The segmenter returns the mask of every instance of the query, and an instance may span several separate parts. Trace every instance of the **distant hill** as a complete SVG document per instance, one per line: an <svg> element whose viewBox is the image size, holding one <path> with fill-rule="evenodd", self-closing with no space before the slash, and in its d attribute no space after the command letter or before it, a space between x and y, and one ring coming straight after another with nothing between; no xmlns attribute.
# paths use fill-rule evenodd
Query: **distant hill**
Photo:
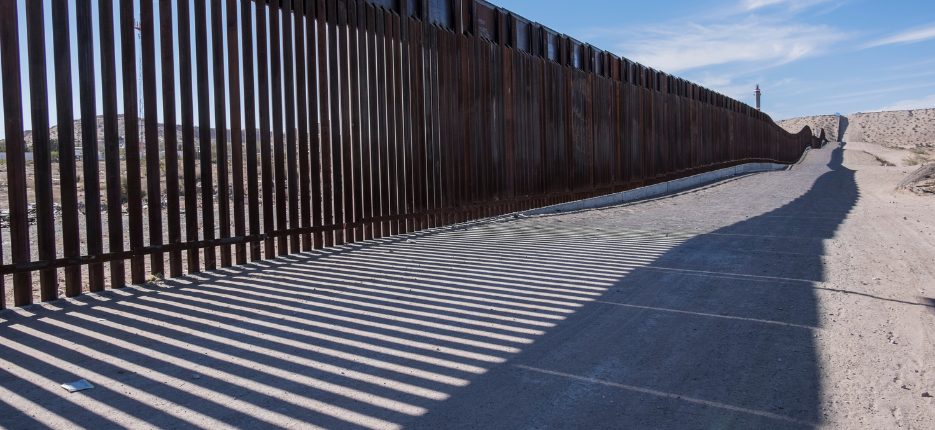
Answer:
<svg viewBox="0 0 935 430"><path fill-rule="evenodd" d="M802 130L805 126L809 126L816 135L823 128L826 138L830 141L839 141L839 117L835 115L822 115L820 116L814 116L794 118L780 121L776 123L791 133L796 133Z"/></svg>
<svg viewBox="0 0 935 430"><path fill-rule="evenodd" d="M859 113L839 117L832 115L825 115L795 118L778 121L779 125L791 132L798 132L805 124L815 129L824 128L829 140L873 143L888 147L909 149L918 147L935 148L935 109L925 109Z"/></svg>
<svg viewBox="0 0 935 430"><path fill-rule="evenodd" d="M81 119L74 120L75 142L76 147L83 147L83 140L81 126ZM104 125L103 116L97 116L97 139L100 148L104 138ZM33 142L32 131L30 130L24 133L24 137L26 145L27 151L32 151ZM118 133L121 138L124 137L125 123L125 115L118 115ZM164 125L160 123L158 126L158 139L160 146L164 146L164 140L165 132ZM58 140L59 128L56 124L49 129L51 140ZM177 138L181 144L182 129L181 125L176 125ZM142 145L142 134L144 130L143 119L139 118L139 125ZM199 127L195 126L195 142L199 142ZM216 137L216 131L213 127L210 131L212 140ZM5 149L5 140L0 139L0 148ZM228 130L226 136L229 140L230 135L230 131Z"/></svg>
<svg viewBox="0 0 935 430"><path fill-rule="evenodd" d="M873 143L896 148L909 148L922 147L935 148L935 108L929 109L857 113L845 116L823 115L793 118L777 121L778 124L788 131L796 133L807 125L815 132L824 129L829 141L848 141ZM74 121L76 140L76 146L82 146L81 119ZM99 144L103 141L103 116L97 116L97 136ZM32 131L26 131L25 136L27 151L32 151ZM164 146L164 125L158 124L159 145ZM124 115L119 115L118 120L118 132L123 138L124 122ZM58 140L59 126L52 126L50 130L50 139ZM181 140L182 126L176 125L177 136ZM199 128L195 127L195 141L199 143ZM0 139L0 150L5 150L5 141ZM213 140L216 136L216 130L212 128L210 133ZM229 141L231 131L227 131L226 136ZM142 133L143 126L140 118L140 128Z"/></svg>

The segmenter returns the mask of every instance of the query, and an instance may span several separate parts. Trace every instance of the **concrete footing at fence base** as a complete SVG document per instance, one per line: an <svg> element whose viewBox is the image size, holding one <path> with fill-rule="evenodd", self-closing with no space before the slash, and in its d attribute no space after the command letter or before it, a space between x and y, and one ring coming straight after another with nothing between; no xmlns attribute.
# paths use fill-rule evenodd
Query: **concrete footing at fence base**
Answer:
<svg viewBox="0 0 935 430"><path fill-rule="evenodd" d="M542 215L605 207L671 194L706 185L736 176L754 173L789 169L795 165L772 163L747 163L652 185L621 192L553 205L521 212L520 215L531 216Z"/></svg>

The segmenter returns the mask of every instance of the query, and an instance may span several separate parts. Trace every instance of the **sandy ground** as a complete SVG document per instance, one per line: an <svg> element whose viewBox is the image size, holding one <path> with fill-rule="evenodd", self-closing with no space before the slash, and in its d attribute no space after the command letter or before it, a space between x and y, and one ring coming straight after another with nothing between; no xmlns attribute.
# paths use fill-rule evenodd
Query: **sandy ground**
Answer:
<svg viewBox="0 0 935 430"><path fill-rule="evenodd" d="M796 133L806 124L815 130L822 128L826 130L826 135L831 141L868 142L891 148L911 149L920 147L925 148L935 148L935 108L910 110L858 113L850 114L843 117L843 121L839 121L836 115L824 115L794 118L777 121L778 124L788 131Z"/></svg>
<svg viewBox="0 0 935 430"><path fill-rule="evenodd" d="M832 411L828 422L838 428L935 428L935 403L931 397L935 388L935 265L935 222L930 215L935 205L931 196L917 196L904 191L895 191L895 186L915 167L880 167L877 161L850 149L847 143L845 167L853 169L859 195L857 203L829 243L824 257L827 261L826 280L822 285L830 290L818 290L818 297L828 325L817 341L825 371L823 378L828 393L822 405ZM834 290L851 291L840 294Z"/></svg>
<svg viewBox="0 0 935 430"><path fill-rule="evenodd" d="M101 236L104 252L110 252L111 248L108 227L108 200L105 162L104 157L104 129L103 116L97 116L97 142L101 160L98 166L98 177L101 199ZM0 162L0 260L8 264L12 259L9 220L10 212L7 181L7 162ZM31 260L38 261L38 228L36 223L35 168L33 161L27 159L25 164ZM63 230L61 218L61 188L59 163L55 158L51 164L55 237L57 257L63 257ZM76 163L78 212L79 220L79 247L81 255L88 255L85 198L86 180L83 161L79 159ZM145 245L152 243L150 239L145 148L140 148L140 179L143 208L142 226ZM123 249L129 249L128 216L125 149L121 148L120 170L122 177L120 182L122 201ZM181 237L186 238L183 175L183 158L181 154L182 126L177 126L176 134L178 141L179 154L177 175L180 186L179 206L182 219L180 227ZM168 222L166 184L166 166L163 158L160 163L160 175L162 234L162 243L168 243ZM212 168L215 222L215 237L221 237L219 217L218 178L219 166L215 158ZM195 153L196 211L200 226L202 217L201 174L200 154ZM227 132L229 182L228 195L233 196L233 169L229 136ZM74 121L75 145L78 149L82 146L81 123L79 119ZM38 273L33 273L33 301L40 301ZM160 153L164 155L164 126L160 123L157 128ZM64 295L64 270L58 269L59 296ZM27 151L32 152L33 132L27 131L24 135ZM118 115L118 136L125 136L124 115ZM53 125L49 130L50 139L58 140L59 128ZM13 294L9 289L6 293L6 306L13 306ZM194 147L199 148L199 128L194 127ZM82 268L83 287L87 290L88 276L86 268ZM144 141L144 119L140 118L140 142ZM105 286L112 286L109 272L105 277ZM149 257L147 258L145 273L151 273ZM11 285L12 277L8 274L5 278L6 285ZM233 214L230 223L230 232L234 231ZM212 139L216 138L216 130L210 129ZM262 196L260 196L260 216L262 220ZM128 261L126 281L130 282ZM198 236L203 239L203 229L199 229ZM227 200L228 207L232 209L232 202ZM245 162L243 176L247 178ZM163 264L168 267L167 255ZM0 147L5 144L0 138Z"/></svg>
<svg viewBox="0 0 935 430"><path fill-rule="evenodd" d="M870 142L889 147L910 148L919 146L926 147L935 147L935 109L919 109L913 110L860 113L848 115L848 125L843 137L843 141L853 141Z"/></svg>
<svg viewBox="0 0 935 430"><path fill-rule="evenodd" d="M11 247L7 178L7 165L0 162L0 247L0 260L7 263L11 261ZM35 208L35 184L33 162L27 162L26 166L30 247L32 261L40 260L38 252L38 231ZM56 241L57 257L63 257L63 230L61 218L61 190L57 163L53 163L54 236ZM99 162L101 205L101 239L104 253L111 250L108 226L109 221L105 171L105 162ZM84 181L80 180L78 186L79 248L82 255L88 255ZM146 192L145 159L141 161L141 176L143 218L142 219L144 244L152 243L150 239L148 203ZM160 181L162 212L162 243L168 243L168 222L165 167L163 164L163 174ZM221 226L219 220L219 204L217 180L217 163L211 168L214 176L214 191L215 237L221 237ZM128 204L122 202L123 249L130 249ZM182 238L186 237L184 190L180 190L179 206L180 210L180 233ZM202 218L201 180L196 180L196 215L200 226ZM40 301L39 274L33 272L33 301ZM58 269L59 296L64 296L65 291L64 276L64 269ZM6 297L6 307L13 307L13 295L8 286ZM83 288L87 291L88 275L86 267L82 267ZM76 168L79 179L83 179L83 164L78 160ZM145 273L150 274L151 261L147 256L145 266ZM260 195L258 212L261 220L263 215L262 197ZM110 273L105 274L105 286L111 287ZM6 285L12 285L12 275L5 275ZM129 262L125 262L127 269L126 282L130 282L129 269ZM235 232L233 215L231 215L230 232ZM164 254L164 266L169 267L168 254ZM233 214L232 200L228 200L229 212ZM196 179L200 174L200 165L196 163ZM204 229L199 229L197 233L200 238L204 237ZM126 172L125 160L121 165L121 171ZM229 185L228 190L229 195L233 196L233 188ZM187 267L187 259L183 254L183 266ZM126 183L123 181L123 194L126 194ZM228 171L233 172L231 163L228 163ZM245 217L248 209L244 208ZM183 181L180 175L180 186Z"/></svg>
<svg viewBox="0 0 935 430"><path fill-rule="evenodd" d="M130 289L0 313L0 428L144 427L537 428L848 428L935 428L935 223L932 198L894 190L912 168L885 165L865 151L832 145L811 154L793 170L749 175L669 197L620 206L565 214L484 222L336 248L137 289ZM57 384L86 377L96 388L70 395Z"/></svg>
<svg viewBox="0 0 935 430"><path fill-rule="evenodd" d="M935 148L917 147L912 149L887 147L871 143L859 142L847 142L847 149L852 152L862 152L872 157L881 165L898 167L902 168L901 172L910 172L897 184L898 188L926 196L935 196Z"/></svg>
<svg viewBox="0 0 935 430"><path fill-rule="evenodd" d="M826 132L825 137L830 141L839 141L839 117L835 115L822 115L816 116L793 118L775 122L790 133L797 133L806 126L810 127L815 134L822 129Z"/></svg>

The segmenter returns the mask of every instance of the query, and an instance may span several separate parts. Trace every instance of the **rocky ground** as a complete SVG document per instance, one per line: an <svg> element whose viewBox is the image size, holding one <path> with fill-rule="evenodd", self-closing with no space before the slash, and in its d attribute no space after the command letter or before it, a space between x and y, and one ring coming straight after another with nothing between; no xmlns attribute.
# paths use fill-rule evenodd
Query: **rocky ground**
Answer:
<svg viewBox="0 0 935 430"><path fill-rule="evenodd" d="M935 194L935 164L928 164L918 169L907 177L899 184L899 188L907 190L920 195Z"/></svg>

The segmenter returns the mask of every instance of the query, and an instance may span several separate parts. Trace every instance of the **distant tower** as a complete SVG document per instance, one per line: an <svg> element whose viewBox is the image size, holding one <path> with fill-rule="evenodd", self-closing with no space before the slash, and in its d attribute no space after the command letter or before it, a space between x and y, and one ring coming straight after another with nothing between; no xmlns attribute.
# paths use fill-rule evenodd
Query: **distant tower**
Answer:
<svg viewBox="0 0 935 430"><path fill-rule="evenodd" d="M756 108L757 110L761 110L761 91L759 86L757 83L755 90L756 104Z"/></svg>

